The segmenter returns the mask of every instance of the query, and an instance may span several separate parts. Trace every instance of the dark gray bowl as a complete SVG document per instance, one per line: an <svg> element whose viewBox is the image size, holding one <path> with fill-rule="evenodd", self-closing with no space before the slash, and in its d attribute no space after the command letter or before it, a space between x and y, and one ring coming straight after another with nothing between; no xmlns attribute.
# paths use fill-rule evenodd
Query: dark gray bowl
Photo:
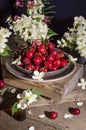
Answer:
<svg viewBox="0 0 86 130"><path fill-rule="evenodd" d="M54 76L66 70L69 66L70 65L69 56L68 54L64 52L64 58L65 58L68 60L68 64L64 67L63 68L59 68L59 69L55 71L51 71L45 72L45 77L49 77ZM27 70L15 64L15 65L19 71L20 70L23 74L24 73L28 74L33 75L33 71ZM59 51L62 51L60 50L56 49Z"/></svg>

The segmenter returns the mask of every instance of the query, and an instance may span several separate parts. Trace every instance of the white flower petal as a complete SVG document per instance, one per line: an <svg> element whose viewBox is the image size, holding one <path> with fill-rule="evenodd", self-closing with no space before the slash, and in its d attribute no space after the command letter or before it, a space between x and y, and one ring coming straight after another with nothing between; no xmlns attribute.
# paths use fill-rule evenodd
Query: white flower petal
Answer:
<svg viewBox="0 0 86 130"><path fill-rule="evenodd" d="M37 76L39 76L39 72L38 71L34 71L34 75Z"/></svg>
<svg viewBox="0 0 86 130"><path fill-rule="evenodd" d="M27 111L30 116L32 113L32 112L33 111L29 110Z"/></svg>
<svg viewBox="0 0 86 130"><path fill-rule="evenodd" d="M16 91L16 88L12 88L14 89L11 89L11 93L13 93L13 95Z"/></svg>
<svg viewBox="0 0 86 130"><path fill-rule="evenodd" d="M78 88L79 87L82 86L81 83L77 83Z"/></svg>
<svg viewBox="0 0 86 130"><path fill-rule="evenodd" d="M43 114L41 115L37 116L40 118L45 118L45 114Z"/></svg>
<svg viewBox="0 0 86 130"><path fill-rule="evenodd" d="M44 78L42 77L44 77L44 72L40 72L40 77Z"/></svg>
<svg viewBox="0 0 86 130"><path fill-rule="evenodd" d="M85 86L80 87L84 90L86 89Z"/></svg>
<svg viewBox="0 0 86 130"><path fill-rule="evenodd" d="M20 62L21 58L20 54L19 57L10 64L16 64Z"/></svg>
<svg viewBox="0 0 86 130"><path fill-rule="evenodd" d="M34 126L30 126L28 130L35 130L35 127Z"/></svg>
<svg viewBox="0 0 86 130"><path fill-rule="evenodd" d="M22 94L17 94L17 99L21 99L22 98Z"/></svg>
<svg viewBox="0 0 86 130"><path fill-rule="evenodd" d="M65 119L69 118L73 118L73 115L71 114L65 114L64 117Z"/></svg>
<svg viewBox="0 0 86 130"><path fill-rule="evenodd" d="M82 106L83 104L83 102L77 102L78 107L79 106Z"/></svg>
<svg viewBox="0 0 86 130"><path fill-rule="evenodd" d="M82 78L79 80L83 83L86 81L84 80L86 79Z"/></svg>

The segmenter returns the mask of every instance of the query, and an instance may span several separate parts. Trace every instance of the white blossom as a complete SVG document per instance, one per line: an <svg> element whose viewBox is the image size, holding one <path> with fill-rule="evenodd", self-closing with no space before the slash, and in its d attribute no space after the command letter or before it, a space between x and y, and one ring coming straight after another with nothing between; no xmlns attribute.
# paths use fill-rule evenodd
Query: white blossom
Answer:
<svg viewBox="0 0 86 130"><path fill-rule="evenodd" d="M16 91L16 88L12 88L14 89L11 89L11 93L13 93L13 95Z"/></svg>
<svg viewBox="0 0 86 130"><path fill-rule="evenodd" d="M69 118L73 118L73 115L71 114L65 114L64 117L65 119Z"/></svg>
<svg viewBox="0 0 86 130"><path fill-rule="evenodd" d="M45 118L45 114L43 114L41 115L37 116L40 118Z"/></svg>
<svg viewBox="0 0 86 130"><path fill-rule="evenodd" d="M75 62L79 59L76 58L73 58L73 56L69 55L69 58L71 62Z"/></svg>
<svg viewBox="0 0 86 130"><path fill-rule="evenodd" d="M73 50L77 51L80 55L81 56L86 58L86 19L82 16L78 17L76 17L74 18L73 27L72 28L68 28L68 31L64 33L64 34L61 40L57 40L58 45L56 46L59 47L57 46L62 47L67 47L71 49L72 50Z"/></svg>
<svg viewBox="0 0 86 130"><path fill-rule="evenodd" d="M30 91L25 91L27 90L23 91L23 93L17 94L17 99L19 99L19 101L17 105L18 110L19 108L23 109L27 108L30 104L37 101L37 94L33 94L32 91L28 90Z"/></svg>
<svg viewBox="0 0 86 130"><path fill-rule="evenodd" d="M32 77L33 79L41 81L42 79L43 81L44 73L45 72L42 72L34 71L34 75Z"/></svg>
<svg viewBox="0 0 86 130"><path fill-rule="evenodd" d="M78 107L79 106L82 106L83 104L83 102L77 102Z"/></svg>
<svg viewBox="0 0 86 130"><path fill-rule="evenodd" d="M35 127L34 126L30 126L28 130L35 130Z"/></svg>
<svg viewBox="0 0 86 130"><path fill-rule="evenodd" d="M43 10L44 4L42 0L34 0L34 3L32 7L30 8L29 9L28 14L29 12L28 16L23 14L22 13L21 17L18 17L18 19L14 21L11 17L8 17L7 22L9 24L9 28L13 31L15 35L19 35L19 37L23 39L25 41L27 41L32 44L33 41L38 40L45 40L49 38L51 36L48 34L49 30L48 26L44 21L45 15L42 13L44 13Z"/></svg>
<svg viewBox="0 0 86 130"><path fill-rule="evenodd" d="M7 46L6 42L7 43L8 42L8 38L11 34L11 32L6 28L1 27L0 30L0 54L3 53L4 53L5 49Z"/></svg>
<svg viewBox="0 0 86 130"><path fill-rule="evenodd" d="M33 113L31 112L33 111L29 110L26 112L30 115Z"/></svg>
<svg viewBox="0 0 86 130"><path fill-rule="evenodd" d="M82 88L84 91L86 88L86 82L84 78L82 78L81 77L80 82L77 83L77 86Z"/></svg>

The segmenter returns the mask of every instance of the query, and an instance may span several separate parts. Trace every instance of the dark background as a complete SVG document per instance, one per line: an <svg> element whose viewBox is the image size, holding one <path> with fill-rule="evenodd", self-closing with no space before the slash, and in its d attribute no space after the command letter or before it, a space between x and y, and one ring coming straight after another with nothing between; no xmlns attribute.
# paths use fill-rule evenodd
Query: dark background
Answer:
<svg viewBox="0 0 86 130"><path fill-rule="evenodd" d="M54 18L50 26L52 29L58 33L58 36L56 37L61 38L65 31L66 31L68 27L71 27L73 22L73 18L76 16L82 16L86 17L86 0L50 0L51 4L51 5L55 5L55 8L52 9L57 13L51 15L55 16L54 17ZM12 15L18 14L19 16L20 14L25 12L25 9L23 8L15 10L14 5L15 0L0 0L0 26L6 26L5 22L6 18L11 14Z"/></svg>

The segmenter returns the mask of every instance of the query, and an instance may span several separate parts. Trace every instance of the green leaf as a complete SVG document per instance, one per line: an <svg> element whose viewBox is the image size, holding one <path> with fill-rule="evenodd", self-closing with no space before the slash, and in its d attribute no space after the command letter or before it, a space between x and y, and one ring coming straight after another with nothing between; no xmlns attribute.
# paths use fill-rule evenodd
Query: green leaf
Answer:
<svg viewBox="0 0 86 130"><path fill-rule="evenodd" d="M48 36L51 37L57 35L57 33L50 29L48 31Z"/></svg>
<svg viewBox="0 0 86 130"><path fill-rule="evenodd" d="M42 94L42 92L40 91L35 90L31 89L30 90L31 92L32 90L32 93L37 95L37 100L39 100L39 98ZM29 91L29 90L28 90L28 91Z"/></svg>
<svg viewBox="0 0 86 130"><path fill-rule="evenodd" d="M34 21L35 19L38 23L41 19L42 18L33 18Z"/></svg>
<svg viewBox="0 0 86 130"><path fill-rule="evenodd" d="M47 5L51 3L47 1L46 1L42 3L45 5Z"/></svg>
<svg viewBox="0 0 86 130"><path fill-rule="evenodd" d="M32 89L32 93L37 95L37 100L41 99L40 98L40 95L42 95L42 92L41 91L33 90Z"/></svg>
<svg viewBox="0 0 86 130"><path fill-rule="evenodd" d="M47 11L49 12L45 12L45 14L55 14L57 12L53 11Z"/></svg>
<svg viewBox="0 0 86 130"><path fill-rule="evenodd" d="M14 113L19 111L19 109L17 107L18 102L15 102L12 107L11 109L12 111L12 115L13 117Z"/></svg>
<svg viewBox="0 0 86 130"><path fill-rule="evenodd" d="M29 15L29 9L27 7L27 11L26 9L27 12L27 15Z"/></svg>
<svg viewBox="0 0 86 130"><path fill-rule="evenodd" d="M32 93L37 95L38 96L39 96L43 93L41 91L33 90L32 89Z"/></svg>
<svg viewBox="0 0 86 130"><path fill-rule="evenodd" d="M55 5L53 5L44 9L46 10L44 11L51 9L55 7Z"/></svg>
<svg viewBox="0 0 86 130"><path fill-rule="evenodd" d="M9 53L8 53L10 49L8 45L6 45L5 49L4 47L4 52L2 53L0 53L0 56L8 56Z"/></svg>

